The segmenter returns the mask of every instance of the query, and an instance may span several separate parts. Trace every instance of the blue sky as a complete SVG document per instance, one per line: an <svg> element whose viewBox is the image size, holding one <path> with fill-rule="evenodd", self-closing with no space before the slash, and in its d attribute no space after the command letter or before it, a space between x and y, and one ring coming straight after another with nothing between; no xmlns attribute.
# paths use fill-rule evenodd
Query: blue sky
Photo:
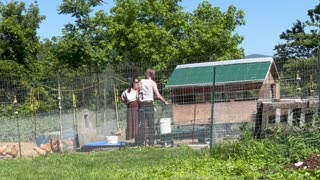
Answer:
<svg viewBox="0 0 320 180"><path fill-rule="evenodd" d="M207 0L214 6L220 7L223 12L231 5L233 5L240 9L244 10L245 14L246 25L237 28L236 33L244 36L244 40L240 47L243 47L245 51L245 55L255 54L274 55L274 46L281 42L279 38L280 34L287 29L291 29L292 25L297 20L303 21L308 20L307 11L315 7L320 2L317 0L261 0L257 1L249 0ZM42 22L38 31L38 35L42 38L49 38L53 36L60 36L63 25L73 21L69 16L62 15L58 15L57 11L57 6L62 3L62 0L38 0L41 15L45 15L47 19ZM192 12L202 0L182 0L181 6L187 11ZM108 11L113 5L113 0L104 0L108 3L102 7ZM35 1L33 0L24 0L28 4Z"/></svg>

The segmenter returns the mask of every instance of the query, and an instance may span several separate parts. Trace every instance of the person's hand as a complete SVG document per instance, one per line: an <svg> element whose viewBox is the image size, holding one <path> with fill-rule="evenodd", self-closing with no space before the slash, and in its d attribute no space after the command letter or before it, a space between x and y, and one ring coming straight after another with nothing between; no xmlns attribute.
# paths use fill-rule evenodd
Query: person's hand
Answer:
<svg viewBox="0 0 320 180"><path fill-rule="evenodd" d="M170 104L166 101L163 103L166 105Z"/></svg>

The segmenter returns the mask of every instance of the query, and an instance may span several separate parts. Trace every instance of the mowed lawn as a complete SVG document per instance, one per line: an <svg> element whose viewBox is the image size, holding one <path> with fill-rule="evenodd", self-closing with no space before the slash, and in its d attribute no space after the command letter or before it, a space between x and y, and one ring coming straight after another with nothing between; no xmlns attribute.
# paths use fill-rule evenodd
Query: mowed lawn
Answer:
<svg viewBox="0 0 320 180"><path fill-rule="evenodd" d="M261 179L281 179L286 178L290 179L305 175L295 170L284 168L290 160L282 157L281 149L274 146L270 152L270 144L266 143L254 143L248 146L249 152L239 143L235 143L231 145L217 146L212 157L210 153L209 149L198 150L194 150L187 146L176 148L128 148L120 150L99 152L53 154L43 157L39 157L32 159L0 160L0 179Z"/></svg>

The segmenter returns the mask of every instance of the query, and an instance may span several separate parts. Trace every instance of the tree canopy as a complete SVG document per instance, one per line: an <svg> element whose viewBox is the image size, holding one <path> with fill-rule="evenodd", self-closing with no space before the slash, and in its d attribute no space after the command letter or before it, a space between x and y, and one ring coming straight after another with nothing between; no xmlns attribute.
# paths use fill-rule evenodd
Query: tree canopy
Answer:
<svg viewBox="0 0 320 180"><path fill-rule="evenodd" d="M236 27L244 25L244 13L242 10L238 11L235 6L230 6L226 12L221 12L218 7L214 7L206 1L200 4L193 13L185 12L179 4L180 0L170 0L166 1L158 0L134 0L119 0L115 1L115 5L110 11L110 15L102 10L94 12L95 7L103 6L103 0L89 0L73 1L68 0L63 2L59 7L59 14L68 14L75 18L75 23L65 25L63 37L59 43L58 54L58 58L62 64L77 68L85 66L100 66L107 63L147 63L156 64L156 69L163 69L176 60L182 57L199 56L210 56L217 60L236 58L240 58L244 56L243 49L238 47L242 42L243 37L234 33Z"/></svg>
<svg viewBox="0 0 320 180"><path fill-rule="evenodd" d="M223 13L219 7L215 7L207 1L203 1L193 12L186 12L179 4L182 0L116 0L114 6L107 12L103 10L105 4L104 0L63 0L57 10L58 14L70 15L75 21L65 25L62 30L63 34L61 37L54 37L40 40L37 31L41 22L46 17L40 14L40 10L36 1L27 7L25 2L17 1L12 1L6 4L0 2L0 59L14 62L25 68L25 72L34 80L45 79L48 73L56 73L58 69L64 68L79 69L83 71L102 71L106 64L121 64L134 69L133 63L139 64L139 68L144 70L148 67L152 67L158 70L168 69L179 63L184 63L188 57L208 56L213 60L220 60L242 58L244 54L243 48L238 47L242 43L243 37L235 33L236 28L245 24L243 11L231 6Z"/></svg>
<svg viewBox="0 0 320 180"><path fill-rule="evenodd" d="M221 12L218 7L213 7L209 2L205 1L198 6L193 13L185 12L179 4L180 0L156 1L137 1L124 0L120 1L116 1L116 5L111 10L111 19L108 30L111 37L113 46L112 50L116 61L123 62L154 62L160 69L167 66L174 61L182 57L199 56L211 56L216 60L220 60L234 58L240 58L244 56L243 49L237 46L242 43L243 37L233 33L236 27L244 24L244 14L242 10L238 11L234 6L230 6L227 12Z"/></svg>
<svg viewBox="0 0 320 180"><path fill-rule="evenodd" d="M7 4L0 3L0 60L9 60L14 61L21 64L27 64L33 62L37 60L36 56L37 56L39 44L39 39L37 34L37 30L41 22L45 17L39 14L39 9L37 4L32 4L26 9L26 3L22 2L13 1Z"/></svg>
<svg viewBox="0 0 320 180"><path fill-rule="evenodd" d="M319 48L320 42L319 25L320 27L320 3L313 8L308 11L308 15L310 19L304 22L298 20L294 23L292 28L285 31L281 33L280 38L286 42L275 46L276 53L275 55L279 57L286 57L287 59L306 58L312 57L316 55Z"/></svg>

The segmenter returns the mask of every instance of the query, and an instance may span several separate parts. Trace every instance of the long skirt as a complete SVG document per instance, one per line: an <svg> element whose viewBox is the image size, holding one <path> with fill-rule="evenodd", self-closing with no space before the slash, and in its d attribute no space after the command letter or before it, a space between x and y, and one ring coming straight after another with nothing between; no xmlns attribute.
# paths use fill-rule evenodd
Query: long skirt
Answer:
<svg viewBox="0 0 320 180"><path fill-rule="evenodd" d="M129 140L135 138L135 142L138 138L138 130L139 126L138 115L138 101L136 101L129 103L127 106L127 122L126 139Z"/></svg>

